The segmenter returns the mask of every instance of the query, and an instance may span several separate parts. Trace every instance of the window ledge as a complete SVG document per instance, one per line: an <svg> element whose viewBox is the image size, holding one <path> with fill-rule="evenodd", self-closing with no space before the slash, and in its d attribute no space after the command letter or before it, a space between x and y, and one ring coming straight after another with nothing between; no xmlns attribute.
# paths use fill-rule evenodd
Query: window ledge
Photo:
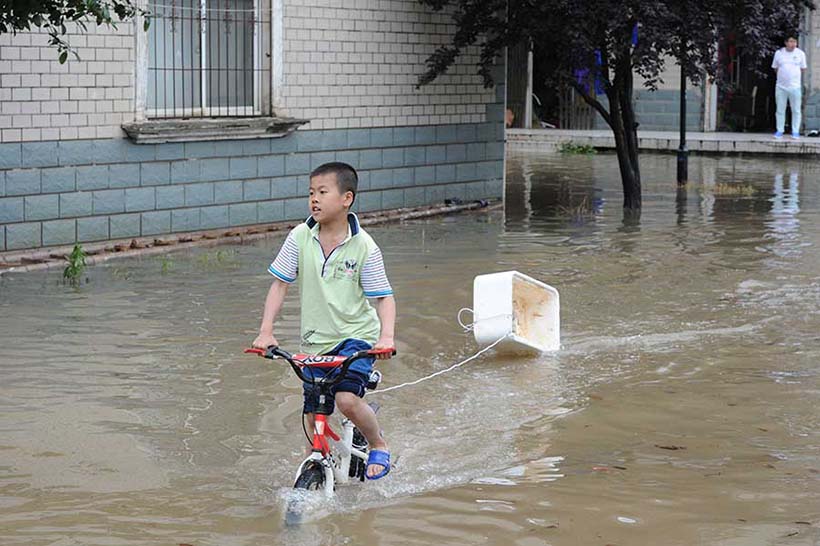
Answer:
<svg viewBox="0 0 820 546"><path fill-rule="evenodd" d="M135 144L152 144L172 142L207 141L264 138L276 138L286 136L300 126L309 122L309 120L279 117L250 117L246 118L208 118L145 120L126 123L121 127Z"/></svg>

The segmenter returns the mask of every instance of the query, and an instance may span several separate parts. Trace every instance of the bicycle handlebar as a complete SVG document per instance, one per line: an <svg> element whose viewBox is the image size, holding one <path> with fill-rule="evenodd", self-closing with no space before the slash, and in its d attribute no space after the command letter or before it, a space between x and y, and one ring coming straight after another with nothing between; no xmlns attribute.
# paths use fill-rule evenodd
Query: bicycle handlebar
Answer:
<svg viewBox="0 0 820 546"><path fill-rule="evenodd" d="M392 356L396 354L395 348L362 350L348 356L326 355L292 354L276 346L270 346L266 349L250 348L244 350L245 353L256 354L262 357L271 359L282 358L288 362L298 377L304 382L315 383L314 378L308 378L301 369L305 367L336 368L342 368L330 385L331 387L341 381L350 366L354 361L364 357L384 355L388 354Z"/></svg>

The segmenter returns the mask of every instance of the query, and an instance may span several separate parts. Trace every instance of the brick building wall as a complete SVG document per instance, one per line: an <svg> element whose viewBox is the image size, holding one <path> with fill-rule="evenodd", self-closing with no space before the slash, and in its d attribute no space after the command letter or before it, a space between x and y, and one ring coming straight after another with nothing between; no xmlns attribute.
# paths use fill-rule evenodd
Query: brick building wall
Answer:
<svg viewBox="0 0 820 546"><path fill-rule="evenodd" d="M121 24L118 31L89 27L90 33L69 38L82 58L59 65L55 48L46 47L44 34L34 32L0 37L0 113L0 251L246 225L306 217L307 174L320 163L333 160L347 161L359 169L361 179L357 210L370 211L438 203L449 197L468 199L500 197L503 193L503 73L499 71L496 88L487 90L474 72L475 53L470 51L450 73L428 87L415 90L416 77L424 70L423 60L452 33L449 16L425 12L414 0L378 1L283 0L282 72L275 113L311 119L309 123L288 137L137 145L125 137L120 125L139 117L138 39L131 24Z"/></svg>

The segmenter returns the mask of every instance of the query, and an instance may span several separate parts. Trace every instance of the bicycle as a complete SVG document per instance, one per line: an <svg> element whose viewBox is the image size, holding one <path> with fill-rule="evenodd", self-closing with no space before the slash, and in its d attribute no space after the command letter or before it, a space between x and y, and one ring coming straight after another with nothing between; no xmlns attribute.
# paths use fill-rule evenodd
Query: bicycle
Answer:
<svg viewBox="0 0 820 546"><path fill-rule="evenodd" d="M342 419L342 435L337 434L330 426L327 419L333 413L334 399L331 388L341 381L351 364L358 359L388 354L392 356L396 354L395 349L363 350L348 356L291 354L275 346L264 349L246 349L244 353L252 353L268 359L282 358L288 362L295 373L303 382L311 385L310 395L318 397L317 409L314 416L314 432L311 440L305 428L305 434L311 444L311 453L298 467L293 489L322 490L327 497L332 497L337 484L347 484L352 477L364 482L368 456L368 447L366 439L349 419ZM304 372L305 368L337 369L337 374L332 371L319 378ZM374 370L367 385L367 390L375 390L381 377L380 372ZM332 450L328 437L335 443ZM371 403L375 412L379 408Z"/></svg>

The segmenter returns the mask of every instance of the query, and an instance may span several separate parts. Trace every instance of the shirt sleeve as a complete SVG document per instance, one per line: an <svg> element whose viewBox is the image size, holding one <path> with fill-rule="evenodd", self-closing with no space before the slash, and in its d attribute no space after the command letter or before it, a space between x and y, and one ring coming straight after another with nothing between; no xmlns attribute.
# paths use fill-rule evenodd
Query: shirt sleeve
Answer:
<svg viewBox="0 0 820 546"><path fill-rule="evenodd" d="M373 250L366 261L361 272L360 281L366 298L379 298L393 295L393 291L386 274L382 256L380 250L377 246Z"/></svg>
<svg viewBox="0 0 820 546"><path fill-rule="evenodd" d="M801 52L802 53L801 58L801 69L807 69L806 54Z"/></svg>
<svg viewBox="0 0 820 546"><path fill-rule="evenodd" d="M298 274L299 249L291 231L288 235L275 259L268 268L268 272L282 281L289 284L296 281Z"/></svg>
<svg viewBox="0 0 820 546"><path fill-rule="evenodd" d="M779 51L775 53L772 64L772 68L776 69L780 66L779 65L778 59Z"/></svg>

